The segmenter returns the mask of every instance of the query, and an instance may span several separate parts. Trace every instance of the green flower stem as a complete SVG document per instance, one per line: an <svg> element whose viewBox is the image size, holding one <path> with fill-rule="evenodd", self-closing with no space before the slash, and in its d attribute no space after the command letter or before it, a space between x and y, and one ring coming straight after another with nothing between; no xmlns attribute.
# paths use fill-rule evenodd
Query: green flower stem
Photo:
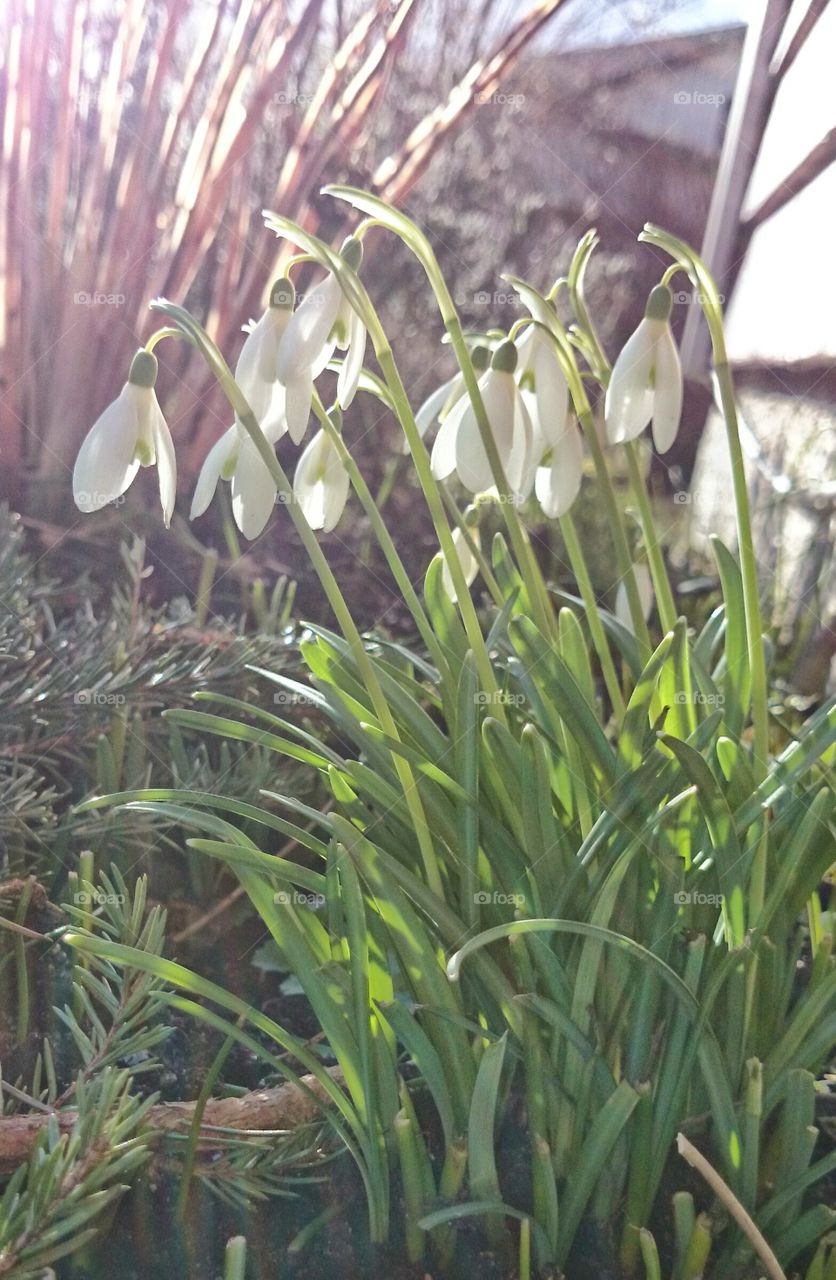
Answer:
<svg viewBox="0 0 836 1280"><path fill-rule="evenodd" d="M314 390L313 405L314 411L324 430L334 445L382 549L388 565L409 609L428 652L435 662L442 677L449 677L450 673L445 654L431 625L376 503L356 463L323 405L318 393Z"/></svg>
<svg viewBox="0 0 836 1280"><path fill-rule="evenodd" d="M720 297L714 280L704 263L683 241L648 224L639 238L665 250L688 275L697 291L708 327L712 345L712 358L725 424L735 500L737 536L741 569L750 675L753 731L753 772L756 783L761 782L768 772L769 746L768 686L756 557L752 532L751 513L732 376L727 355ZM764 904L767 870L768 839L765 825L764 832L754 856L749 890L750 928L755 924ZM752 974L750 970L750 999L754 990Z"/></svg>
<svg viewBox="0 0 836 1280"><path fill-rule="evenodd" d="M625 448L632 491L637 504L663 633L673 630L677 617L677 612L647 493L646 485L639 462L637 447L632 441ZM598 240L594 232L588 232L580 242L570 269L568 282L572 303L579 325L579 332L576 336L584 340L583 348L593 374L603 388L608 384L611 372L610 365L586 304L584 282L586 266Z"/></svg>
<svg viewBox="0 0 836 1280"><path fill-rule="evenodd" d="M549 599L545 583L528 536L521 522L501 464L460 322L445 282L439 271L437 284L429 277L438 301L443 323L450 337L474 411L482 440L501 499L502 512L520 572L525 582L533 607L537 612L539 622L546 635L556 635L556 618Z"/></svg>
<svg viewBox="0 0 836 1280"><path fill-rule="evenodd" d="M376 311L360 279L344 260L288 219L272 213L266 215L268 227L312 251L322 265L336 276L350 304L361 317L370 337L398 419L406 436L439 543L450 573L466 633L484 691L490 694L499 694L499 688L485 644L477 615L452 538L435 479L431 472L429 457L419 433L408 397L396 366L391 348ZM502 704L498 700L493 713L504 722L506 718Z"/></svg>
<svg viewBox="0 0 836 1280"><path fill-rule="evenodd" d="M473 536L473 532L467 525L457 505L444 482L440 482L439 488L451 522L460 529L467 545L477 561L480 573L497 608L501 609L505 603L505 599L487 558L483 552L480 545Z"/></svg>
<svg viewBox="0 0 836 1280"><path fill-rule="evenodd" d="M678 615L666 565L658 537L645 482L638 457L636 442L629 442L625 447L632 492L638 506L641 525L663 634L673 630Z"/></svg>
<svg viewBox="0 0 836 1280"><path fill-rule="evenodd" d="M184 335L183 331L178 328L166 327L155 332L148 340L145 345L145 350L150 353L153 353L154 347L165 338L174 337L182 338L189 335Z"/></svg>
<svg viewBox="0 0 836 1280"><path fill-rule="evenodd" d="M575 525L569 512L560 519L560 526L574 575L585 606L590 632L601 666L603 676L617 722L621 724L625 711L625 703L607 639L600 619L596 598L583 555Z"/></svg>
<svg viewBox="0 0 836 1280"><path fill-rule="evenodd" d="M292 487L272 447L267 441L254 415L218 349L190 314L174 304L161 300L151 305L175 319L195 343L207 361L238 419L252 440L276 484L278 492L286 499L291 518L320 581L333 613L347 641L384 733L399 741L397 726L379 683L374 668L347 604L314 532L293 499ZM411 767L398 753L392 752L392 760L414 825L429 886L440 896L444 896L443 885L433 840Z"/></svg>
<svg viewBox="0 0 836 1280"><path fill-rule="evenodd" d="M372 221L360 225L356 234L373 225L386 227L400 237L422 265L436 299L442 320L462 372L465 386L473 407L483 444L502 502L502 512L513 550L540 625L546 635L557 636L557 622L540 569L527 534L522 525L506 480L479 389L462 327L454 303L428 239L414 223L376 197L350 187L325 187L325 192L347 201L371 215ZM378 350L375 350L388 383L389 376ZM417 452L407 431L411 450L418 466ZM387 343L389 365L393 365ZM456 577L453 573L453 580L459 595ZM445 556L449 560L446 547L442 544ZM409 408L409 418L414 422Z"/></svg>
<svg viewBox="0 0 836 1280"><path fill-rule="evenodd" d="M377 358L393 398L398 418L405 432L416 469L431 515L438 540L451 576L469 645L472 650L483 689L490 694L499 694L499 686L489 657L476 611L452 537L437 483L431 472L429 456L419 433L410 404L385 335L375 314L375 332L370 330ZM504 722L506 717L501 702L497 701L491 713Z"/></svg>
<svg viewBox="0 0 836 1280"><path fill-rule="evenodd" d="M597 232L589 230L582 237L574 254L566 282L581 334L586 338L589 351L588 355L590 366L595 376L601 380L601 376L608 368L607 358L586 302L585 291L585 273L590 257L598 242Z"/></svg>
<svg viewBox="0 0 836 1280"><path fill-rule="evenodd" d="M551 338L570 391L572 402L590 449L613 540L619 577L625 584L634 632L647 660L652 648L639 594L623 516L615 495L610 474L599 438L592 410L570 341L555 311L533 287L513 276L503 277L515 288L531 311L534 320Z"/></svg>
<svg viewBox="0 0 836 1280"><path fill-rule="evenodd" d="M623 516L617 501L610 474L599 438L595 421L584 389L581 383L579 400L575 399L574 388L571 388L579 419L592 454L596 475L607 511L615 548L617 566L620 578L624 583L635 635L643 651L643 660L646 661L652 651L649 632L641 602Z"/></svg>

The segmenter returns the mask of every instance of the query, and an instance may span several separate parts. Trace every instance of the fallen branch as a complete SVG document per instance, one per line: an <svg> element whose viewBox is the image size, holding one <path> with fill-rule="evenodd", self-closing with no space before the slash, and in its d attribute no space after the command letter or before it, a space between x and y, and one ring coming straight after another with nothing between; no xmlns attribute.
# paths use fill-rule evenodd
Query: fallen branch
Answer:
<svg viewBox="0 0 836 1280"><path fill-rule="evenodd" d="M323 1086L313 1075L301 1077L303 1087L294 1083L253 1091L237 1097L209 1099L204 1108L201 1130L202 1143L211 1142L214 1131L221 1129L261 1133L295 1129L322 1119L322 1103L327 1102L327 1095ZM8 1174L28 1159L51 1117L46 1114L0 1116L0 1173ZM196 1101L160 1103L149 1110L146 1123L151 1135L152 1147L168 1136L187 1134L195 1114ZM61 1132L69 1132L76 1121L75 1108L66 1108L56 1113ZM329 1072L338 1083L342 1083L342 1072L332 1067Z"/></svg>

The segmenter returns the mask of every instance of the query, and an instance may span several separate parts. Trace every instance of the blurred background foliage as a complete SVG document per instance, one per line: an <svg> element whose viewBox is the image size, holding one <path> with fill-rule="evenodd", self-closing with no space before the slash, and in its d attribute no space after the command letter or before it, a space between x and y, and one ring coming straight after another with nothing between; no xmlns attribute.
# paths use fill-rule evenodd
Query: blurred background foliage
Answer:
<svg viewBox="0 0 836 1280"><path fill-rule="evenodd" d="M519 311L497 272L507 269L546 288L565 266L580 234L594 224L602 237L587 286L606 347L613 355L638 318L658 263L634 238L648 218L704 249L730 306L730 347L742 392L764 582L775 584L773 622L813 645L801 683L814 689L831 666L836 605L831 548L835 498L826 480L836 459L835 351L822 315L836 266L815 256L834 199L836 132L822 107L836 6L824 0L738 5L732 0L525 0L151 0L9 0L0 14L0 492L38 533L46 549L76 535L68 472L83 433L122 383L131 353L152 329L147 302L162 293L193 308L233 361L242 325L259 311L284 251L263 229L261 209L273 206L330 241L345 234L345 207L318 194L326 181L351 181L400 204L427 229L467 326L511 324ZM732 543L729 494L718 474L718 436L697 305L681 290L673 317L690 383L685 422L673 452L653 465L656 490L683 503L668 521L680 552L705 551L712 529ZM451 368L419 271L400 246L371 235L364 273L391 334L406 385L416 404ZM225 409L199 361L182 344L163 345L160 390L178 443L183 507L203 454L227 424ZM377 408L358 402L354 447L372 482L384 485L394 429ZM252 550L263 569L299 576L300 564L281 516ZM408 474L400 474L395 501L406 542L421 549L426 533ZM116 518L116 527L146 536L144 476ZM193 566L168 550L173 577L190 580ZM224 546L214 514L201 526L208 541Z"/></svg>

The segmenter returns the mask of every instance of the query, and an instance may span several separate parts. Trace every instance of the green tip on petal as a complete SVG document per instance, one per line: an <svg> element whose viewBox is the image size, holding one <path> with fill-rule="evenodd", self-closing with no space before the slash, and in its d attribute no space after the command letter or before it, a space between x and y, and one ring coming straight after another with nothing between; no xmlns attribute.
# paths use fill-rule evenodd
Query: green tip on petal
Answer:
<svg viewBox="0 0 836 1280"><path fill-rule="evenodd" d="M158 367L158 361L152 353L143 348L138 351L132 361L128 377L128 382L134 385L145 388L153 388L156 382Z"/></svg>
<svg viewBox="0 0 836 1280"><path fill-rule="evenodd" d="M480 520L480 511L477 505L471 504L466 509L463 516L463 520L466 527L470 530L477 528Z"/></svg>
<svg viewBox="0 0 836 1280"><path fill-rule="evenodd" d="M285 310L292 310L295 303L295 290L291 281L286 277L282 277L273 284L270 295L269 304L271 308L277 308Z"/></svg>
<svg viewBox="0 0 836 1280"><path fill-rule="evenodd" d="M340 256L352 270L357 271L362 261L363 253L363 247L361 241L357 238L353 236L348 236L344 242L340 251Z"/></svg>
<svg viewBox="0 0 836 1280"><path fill-rule="evenodd" d="M649 295L645 311L645 318L662 321L667 321L671 313L673 302L673 296L671 291L666 285L660 284L652 289Z"/></svg>
<svg viewBox="0 0 836 1280"><path fill-rule="evenodd" d="M511 341L506 341L501 344L494 354L491 363L492 369L503 372L509 373L513 373L516 367L517 361L517 350L515 344Z"/></svg>
<svg viewBox="0 0 836 1280"><path fill-rule="evenodd" d="M476 345L471 352L471 360L473 368L477 372L483 372L488 368L491 358L491 353L489 348L483 345Z"/></svg>

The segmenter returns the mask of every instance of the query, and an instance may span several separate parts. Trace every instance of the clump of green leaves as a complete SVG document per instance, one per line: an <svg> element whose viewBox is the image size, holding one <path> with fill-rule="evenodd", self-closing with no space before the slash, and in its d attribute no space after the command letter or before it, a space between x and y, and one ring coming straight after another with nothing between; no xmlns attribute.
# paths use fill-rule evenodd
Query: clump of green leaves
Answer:
<svg viewBox="0 0 836 1280"><path fill-rule="evenodd" d="M289 505L343 634L312 624L300 644L307 680L264 668L265 687L310 705L332 731L302 725L270 703L217 698L218 712L180 712L174 720L307 766L331 792L327 810L267 787L257 803L172 789L122 791L90 802L181 824L195 832L191 848L232 868L314 1011L344 1077L340 1088L299 1038L222 988L170 962L162 970L128 947L76 934L70 942L113 963L146 966L186 993L179 1005L249 1048L291 1079L299 1063L321 1082L327 1117L356 1162L367 1193L371 1239L384 1243L392 1230L392 1189L400 1182L407 1255L446 1272L456 1256L458 1220L478 1217L493 1249L525 1276L570 1271L591 1234L626 1276L673 1274L677 1280L743 1280L754 1268L796 1265L827 1236L836 1216L816 1192L836 1161L817 1147L816 1083L836 1039L836 964L816 889L836 858L832 766L836 744L836 705L823 705L792 734L771 725L767 667L740 445L716 286L688 247L651 228L645 237L666 250L703 296L723 399L738 510L739 555L714 544L723 598L699 630L680 619L646 494L639 451L630 443L627 464L662 624L653 635L634 586L630 627L596 600L570 517L561 518L580 596L555 594L538 568L520 512L489 450L504 525L487 554L473 545L489 595L484 627L465 584L446 513L467 534L450 494L439 492L377 313L356 274L316 239L273 214L269 222L332 271L371 336L392 408L409 442L441 545L418 596L346 450L342 457L415 622L422 646L361 635L312 531ZM607 383L608 369L582 298L583 268L594 241L587 237L566 283L575 326L565 327L550 296L515 282L560 358L607 503L612 536L629 584L635 568L586 388ZM408 220L373 197L343 189L335 192L405 239L430 278L484 441L490 432L464 336L428 241ZM216 347L184 309L163 302L157 306L200 347L284 494L288 482ZM701 1151L710 1176L703 1199L692 1193L676 1151L678 1134ZM267 846L275 830L296 841L314 867L273 854ZM675 1219L673 1256L661 1259L653 1230L660 1213ZM512 1182L501 1158L517 1133L526 1182ZM418 1096L432 1104L433 1125L418 1123Z"/></svg>

